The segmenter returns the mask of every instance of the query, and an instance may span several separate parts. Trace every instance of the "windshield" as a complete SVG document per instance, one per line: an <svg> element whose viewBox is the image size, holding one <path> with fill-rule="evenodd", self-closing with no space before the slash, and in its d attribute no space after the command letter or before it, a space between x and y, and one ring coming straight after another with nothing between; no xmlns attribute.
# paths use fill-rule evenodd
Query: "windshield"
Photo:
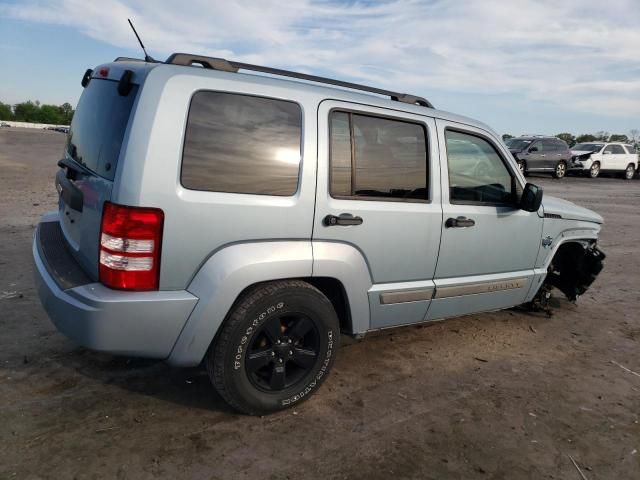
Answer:
<svg viewBox="0 0 640 480"><path fill-rule="evenodd" d="M113 180L124 135L138 87L134 86L127 96L119 95L116 81L104 80L93 78L83 92L74 115L67 139L66 154L71 158L102 177Z"/></svg>
<svg viewBox="0 0 640 480"><path fill-rule="evenodd" d="M512 138L507 140L506 145L512 150L523 150L529 146L532 142L534 140L528 140Z"/></svg>
<svg viewBox="0 0 640 480"><path fill-rule="evenodd" d="M570 149L577 151L588 151L592 152L600 150L604 145L605 144L599 143L580 143L575 145Z"/></svg>

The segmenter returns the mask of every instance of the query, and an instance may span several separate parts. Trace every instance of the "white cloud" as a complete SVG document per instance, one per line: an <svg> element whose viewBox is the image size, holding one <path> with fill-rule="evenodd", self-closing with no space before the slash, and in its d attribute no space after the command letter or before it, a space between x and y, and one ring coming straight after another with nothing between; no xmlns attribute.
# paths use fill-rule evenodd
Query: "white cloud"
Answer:
<svg viewBox="0 0 640 480"><path fill-rule="evenodd" d="M637 0L567 0L562 2L546 0L429 0L398 0L381 3L293 0L239 1L214 2L203 0L185 2L104 0L98 3L84 0L59 0L46 3L28 0L22 3L0 6L0 15L32 21L72 26L90 37L118 46L130 48L134 40L126 22L127 16L133 19L152 55L162 57L174 51L184 51L327 74L425 95L434 90L484 94L517 94L534 101L551 102L581 111L602 111L607 106L618 115L640 114L640 9Z"/></svg>

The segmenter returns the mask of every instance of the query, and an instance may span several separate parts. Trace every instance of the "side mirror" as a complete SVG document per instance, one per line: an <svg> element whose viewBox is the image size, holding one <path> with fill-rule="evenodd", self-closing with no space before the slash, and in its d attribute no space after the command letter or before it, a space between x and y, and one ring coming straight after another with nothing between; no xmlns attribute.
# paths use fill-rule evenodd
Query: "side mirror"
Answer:
<svg viewBox="0 0 640 480"><path fill-rule="evenodd" d="M531 152L536 152L538 151L538 147L534 146L532 147L528 150L531 154Z"/></svg>
<svg viewBox="0 0 640 480"><path fill-rule="evenodd" d="M520 200L520 209L530 212L536 212L540 208L542 200L543 194L543 189L531 183L526 183L523 193Z"/></svg>

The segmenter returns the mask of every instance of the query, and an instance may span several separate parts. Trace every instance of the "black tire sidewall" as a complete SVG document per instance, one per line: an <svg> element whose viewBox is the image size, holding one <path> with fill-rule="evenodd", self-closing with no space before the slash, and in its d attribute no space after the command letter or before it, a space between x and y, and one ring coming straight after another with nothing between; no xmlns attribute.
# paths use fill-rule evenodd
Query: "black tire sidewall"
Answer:
<svg viewBox="0 0 640 480"><path fill-rule="evenodd" d="M248 413L268 413L292 406L304 400L317 390L329 372L334 360L339 340L339 323L332 305L322 293L312 288L303 288L294 286L282 289L253 301L250 297L242 307L242 314L236 317L227 327L231 329L226 343L216 345L216 360L224 362L222 366L224 371L223 378L226 390L240 409ZM274 317L288 312L304 314L314 322L319 334L319 353L317 363L305 377L294 385L279 392L268 392L259 389L250 382L245 364L247 351L263 323Z"/></svg>

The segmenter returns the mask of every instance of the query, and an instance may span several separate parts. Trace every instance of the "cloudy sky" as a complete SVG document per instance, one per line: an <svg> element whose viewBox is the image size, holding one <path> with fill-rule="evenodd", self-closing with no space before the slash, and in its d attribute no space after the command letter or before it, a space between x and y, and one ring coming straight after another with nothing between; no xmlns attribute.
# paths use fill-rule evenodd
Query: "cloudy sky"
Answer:
<svg viewBox="0 0 640 480"><path fill-rule="evenodd" d="M602 130L623 133L640 126L640 0L432 0L352 1L274 0L237 1L194 0L184 1L156 0L0 0L0 101L12 103L34 98L43 102L75 104L81 92L80 79L85 69L120 56L140 56L140 51L125 19L132 18L151 55L162 60L173 52L189 52L299 70L404 91L429 98L436 107L477 118L493 126L498 132L552 134L566 131L580 133Z"/></svg>

